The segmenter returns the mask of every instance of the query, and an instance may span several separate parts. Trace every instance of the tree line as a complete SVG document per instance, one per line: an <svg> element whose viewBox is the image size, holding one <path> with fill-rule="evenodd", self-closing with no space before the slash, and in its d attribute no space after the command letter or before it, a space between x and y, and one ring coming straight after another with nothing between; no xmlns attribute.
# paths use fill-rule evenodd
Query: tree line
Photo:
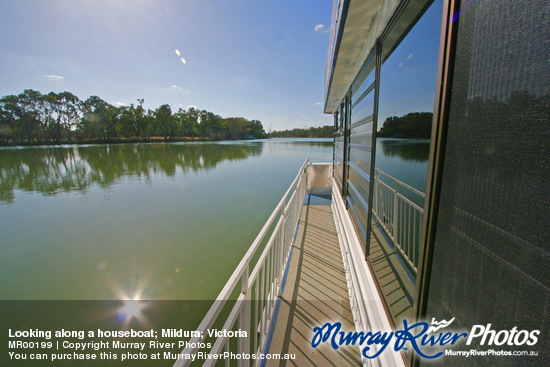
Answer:
<svg viewBox="0 0 550 367"><path fill-rule="evenodd" d="M18 95L8 95L0 98L0 145L19 144L37 144L85 142L103 142L108 143L126 141L139 141L162 140L167 141L192 139L211 140L230 140L264 138L266 135L261 121L235 117L224 118L211 112L191 107L173 113L169 105L165 104L153 110L143 108L144 99L138 99L136 105L115 107L97 96L91 96L84 101L69 92L43 94L38 91L28 89Z"/></svg>
<svg viewBox="0 0 550 367"><path fill-rule="evenodd" d="M333 126L329 125L319 127L311 127L307 129L300 128L296 128L291 130L275 131L269 133L269 137L295 138L333 138Z"/></svg>
<svg viewBox="0 0 550 367"><path fill-rule="evenodd" d="M376 136L381 137L408 138L425 139L429 139L431 135L431 130L433 115L431 112L412 112L400 117L392 116L387 118L384 122L382 127Z"/></svg>

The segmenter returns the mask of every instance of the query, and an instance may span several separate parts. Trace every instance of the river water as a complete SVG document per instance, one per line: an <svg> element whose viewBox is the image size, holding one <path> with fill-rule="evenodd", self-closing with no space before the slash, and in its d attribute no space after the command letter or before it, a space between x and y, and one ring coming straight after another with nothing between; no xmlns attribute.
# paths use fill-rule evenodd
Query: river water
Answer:
<svg viewBox="0 0 550 367"><path fill-rule="evenodd" d="M307 157L332 160L332 144L330 140L275 139L262 141L206 143L167 143L9 148L0 149L0 300L97 300L135 298L173 300L209 300L216 296ZM380 139L377 149L377 167L420 190L425 190L429 142L388 139Z"/></svg>
<svg viewBox="0 0 550 367"><path fill-rule="evenodd" d="M0 299L63 299L86 300L131 298L160 299L214 299L307 157L331 158L331 142L268 141L263 142L136 144L11 148L0 150L0 249Z"/></svg>
<svg viewBox="0 0 550 367"><path fill-rule="evenodd" d="M225 283L297 173L306 157L330 161L332 157L332 140L275 139L263 141L200 143L170 143L8 148L0 148L0 331L0 345L8 345L8 330L43 330L87 333L85 338L52 338L52 348L33 351L37 353L74 353L70 346L56 345L57 341L99 342L113 339L97 337L99 330L157 330L161 342L174 342L172 347L161 350L175 356L183 349L179 343L189 338L161 336L161 329L195 330ZM425 187L429 141L380 139L377 146L377 168L423 191ZM113 359L116 353L121 357L125 350L104 348L100 350L87 349L102 366L119 366L122 361ZM131 361L133 366L172 365L172 360L156 361L147 359ZM0 357L0 366L21 366L4 352ZM143 351L145 356L153 356L160 349L147 346ZM66 365L87 366L89 361L67 361ZM221 311L226 316L232 306L230 300ZM148 341L142 338L121 338L135 342ZM149 300L136 303L123 300L136 299Z"/></svg>

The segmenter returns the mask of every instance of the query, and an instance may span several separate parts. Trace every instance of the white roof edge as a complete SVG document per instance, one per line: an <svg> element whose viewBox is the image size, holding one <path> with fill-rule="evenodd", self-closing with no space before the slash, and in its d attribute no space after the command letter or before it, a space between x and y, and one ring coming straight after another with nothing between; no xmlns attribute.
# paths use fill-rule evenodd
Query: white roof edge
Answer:
<svg viewBox="0 0 550 367"><path fill-rule="evenodd" d="M336 110L376 43L377 39L383 30L400 2L399 0L350 0L345 19L338 19L345 22L342 34L336 34L331 42L337 42L337 47L330 46L329 53L327 60L325 82L325 101L324 112L330 114ZM334 27L339 25L333 13L333 23L331 27L331 35L339 30ZM345 0L340 0L333 10L334 14ZM330 61L334 65L329 65Z"/></svg>

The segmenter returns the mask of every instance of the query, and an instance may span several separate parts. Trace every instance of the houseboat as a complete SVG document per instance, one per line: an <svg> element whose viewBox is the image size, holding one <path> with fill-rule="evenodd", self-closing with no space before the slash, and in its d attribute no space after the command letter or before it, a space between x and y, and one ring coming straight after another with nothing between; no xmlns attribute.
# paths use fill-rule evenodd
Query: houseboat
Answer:
<svg viewBox="0 0 550 367"><path fill-rule="evenodd" d="M222 335L213 339L208 352L259 356L255 358L225 359L230 365L356 365L377 366L548 365L550 330L549 152L550 132L550 4L543 0L335 0L326 68L324 112L334 116L334 144L332 162L306 162L208 312L175 367L193 363L182 357L199 351L211 328L246 331L246 337L232 338ZM389 117L419 112L433 112L426 191L421 192L379 168L376 153L377 135ZM403 331L416 335L429 332L444 339L404 340ZM260 359L268 354L291 355L289 360ZM215 365L220 360L202 359L200 364ZM384 336L394 340L384 344ZM415 323L419 329L406 329Z"/></svg>

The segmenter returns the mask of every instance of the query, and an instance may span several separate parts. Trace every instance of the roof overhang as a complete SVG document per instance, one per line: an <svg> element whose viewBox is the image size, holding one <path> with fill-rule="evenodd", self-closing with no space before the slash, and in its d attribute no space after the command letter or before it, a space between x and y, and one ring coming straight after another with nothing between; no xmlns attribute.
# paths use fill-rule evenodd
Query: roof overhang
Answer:
<svg viewBox="0 0 550 367"><path fill-rule="evenodd" d="M324 112L332 114L337 109L353 81L376 44L376 40L383 30L400 1L396 0L335 0L331 28L331 35L325 75L325 101Z"/></svg>

